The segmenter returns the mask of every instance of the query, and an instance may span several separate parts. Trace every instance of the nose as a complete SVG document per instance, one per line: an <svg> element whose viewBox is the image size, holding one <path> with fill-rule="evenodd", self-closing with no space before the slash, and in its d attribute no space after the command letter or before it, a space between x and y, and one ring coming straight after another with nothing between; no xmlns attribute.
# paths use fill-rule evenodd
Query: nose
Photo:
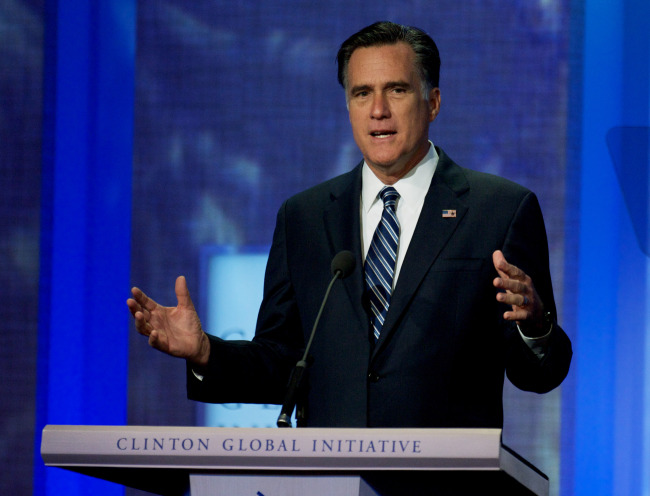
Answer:
<svg viewBox="0 0 650 496"><path fill-rule="evenodd" d="M381 119L390 117L390 110L388 102L385 95L381 93L378 93L374 95L371 108L371 117L375 119Z"/></svg>

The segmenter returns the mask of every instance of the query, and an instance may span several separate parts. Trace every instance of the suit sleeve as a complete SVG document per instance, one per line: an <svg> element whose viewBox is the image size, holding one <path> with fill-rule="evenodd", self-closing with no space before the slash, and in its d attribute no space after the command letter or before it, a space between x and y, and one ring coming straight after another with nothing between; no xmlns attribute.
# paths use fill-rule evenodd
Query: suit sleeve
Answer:
<svg viewBox="0 0 650 496"><path fill-rule="evenodd" d="M279 211L265 276L264 295L258 317L255 338L251 341L227 341L210 335L211 351L207 370L201 381L194 375L188 365L187 376L187 386L188 398L199 401L217 403L282 403L290 372L300 357L303 341L295 298L288 267L285 230L286 204Z"/></svg>
<svg viewBox="0 0 650 496"><path fill-rule="evenodd" d="M524 342L515 324L504 320L506 373L510 381L517 387L523 390L541 393L547 392L560 385L568 373L572 355L572 347L569 338L559 325L555 323L550 335L546 352L540 360ZM547 237L540 206L534 194L529 191L520 204L511 223L504 242L503 251L506 259L526 272L531 278L546 310L557 320L556 309L550 275Z"/></svg>

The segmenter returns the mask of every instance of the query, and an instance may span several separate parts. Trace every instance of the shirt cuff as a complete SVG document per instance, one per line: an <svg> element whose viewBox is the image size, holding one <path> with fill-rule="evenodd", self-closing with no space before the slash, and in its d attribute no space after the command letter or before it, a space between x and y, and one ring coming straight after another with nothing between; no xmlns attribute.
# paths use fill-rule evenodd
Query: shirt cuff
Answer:
<svg viewBox="0 0 650 496"><path fill-rule="evenodd" d="M551 324L549 331L545 335L538 337L532 338L524 335L519 325L517 323L517 328L524 342L533 352L540 360L544 357L548 347L548 342L549 342L551 333L553 329L553 324Z"/></svg>

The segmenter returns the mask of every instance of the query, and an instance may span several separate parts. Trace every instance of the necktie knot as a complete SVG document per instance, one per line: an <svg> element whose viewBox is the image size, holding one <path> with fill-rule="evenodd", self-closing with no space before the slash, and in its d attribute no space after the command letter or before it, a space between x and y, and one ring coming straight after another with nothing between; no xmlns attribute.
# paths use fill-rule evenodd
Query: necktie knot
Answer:
<svg viewBox="0 0 650 496"><path fill-rule="evenodd" d="M385 186L380 192L380 196L384 204L384 208L391 208L394 212L396 203L400 196L396 189L390 186Z"/></svg>

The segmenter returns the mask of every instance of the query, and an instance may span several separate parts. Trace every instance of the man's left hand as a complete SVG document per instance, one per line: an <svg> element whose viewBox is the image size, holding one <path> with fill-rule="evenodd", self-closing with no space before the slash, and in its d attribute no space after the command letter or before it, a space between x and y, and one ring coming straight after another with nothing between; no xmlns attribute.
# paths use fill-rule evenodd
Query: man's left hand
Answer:
<svg viewBox="0 0 650 496"><path fill-rule="evenodd" d="M544 305L536 291L532 280L525 272L514 265L508 263L501 251L497 250L493 254L493 262L498 275L493 282L494 287L504 291L499 291L496 296L497 301L511 306L512 310L504 313L504 319L510 321L516 321L525 335L535 337L545 334L550 329L545 329L544 312Z"/></svg>

